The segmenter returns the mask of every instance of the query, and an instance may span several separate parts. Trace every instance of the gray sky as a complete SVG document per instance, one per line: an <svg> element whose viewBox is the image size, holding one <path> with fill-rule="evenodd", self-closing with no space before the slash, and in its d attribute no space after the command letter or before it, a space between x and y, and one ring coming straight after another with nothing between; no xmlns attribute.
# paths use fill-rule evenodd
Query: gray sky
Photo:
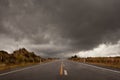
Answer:
<svg viewBox="0 0 120 80"><path fill-rule="evenodd" d="M92 52L90 54L89 51L94 51L95 56L104 55L102 56L120 55L120 42L119 44L120 38L120 0L0 0L0 50L8 50L6 51L11 52L14 50L19 48L24 47L41 55L42 56L58 56L60 57L65 56L69 56L74 54L78 54L82 57L84 53L84 56L88 55L88 54L92 56ZM117 47L114 45L118 45L117 48L118 49L116 52L112 52L112 51L106 54L105 53L103 49L101 50L102 52L98 54L97 51L95 55L94 48L95 49L101 48L100 46L104 44L107 47L103 48L107 50L108 51L113 50ZM113 47L109 49L110 46L115 46Z"/></svg>

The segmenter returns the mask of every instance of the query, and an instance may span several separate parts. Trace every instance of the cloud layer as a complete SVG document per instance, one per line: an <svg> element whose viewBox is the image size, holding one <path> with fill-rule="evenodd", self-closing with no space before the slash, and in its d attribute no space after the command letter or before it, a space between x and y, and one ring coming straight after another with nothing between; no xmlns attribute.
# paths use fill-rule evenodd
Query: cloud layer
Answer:
<svg viewBox="0 0 120 80"><path fill-rule="evenodd" d="M79 52L76 54L80 57L111 57L120 56L120 41L118 41L118 43L113 45L109 44L101 44L97 47L92 50L84 51Z"/></svg>
<svg viewBox="0 0 120 80"><path fill-rule="evenodd" d="M64 56L70 54L70 55L74 52L91 50L97 47L102 44L112 43L110 45L119 44L117 43L120 39L120 1L118 0L22 0L18 1L14 0L0 0L0 49L4 49L10 51L11 51L20 47L25 47L32 51L34 51L39 54L45 56Z"/></svg>

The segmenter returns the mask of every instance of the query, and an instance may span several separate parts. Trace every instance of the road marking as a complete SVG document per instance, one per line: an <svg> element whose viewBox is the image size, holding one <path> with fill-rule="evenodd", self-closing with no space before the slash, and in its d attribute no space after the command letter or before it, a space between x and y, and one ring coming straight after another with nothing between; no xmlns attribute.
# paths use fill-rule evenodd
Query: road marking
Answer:
<svg viewBox="0 0 120 80"><path fill-rule="evenodd" d="M28 67L17 70L7 72L3 73L0 74L0 76L2 76L13 73L25 70L30 69L35 67L40 66L40 64L37 65L35 65L31 67ZM41 64L42 65L44 65L49 64L54 62L49 62L51 63L47 63Z"/></svg>
<svg viewBox="0 0 120 80"><path fill-rule="evenodd" d="M19 71L22 71L27 69L29 69L34 67L27 67L27 68L23 68L24 69L14 70L14 71L10 71L5 73L1 73L0 76L6 75L11 73L19 72ZM34 66L35 67L35 66Z"/></svg>
<svg viewBox="0 0 120 80"><path fill-rule="evenodd" d="M68 75L67 70L64 70L64 75L67 76Z"/></svg>
<svg viewBox="0 0 120 80"><path fill-rule="evenodd" d="M61 63L60 70L60 74L62 77L63 73L63 63Z"/></svg>
<svg viewBox="0 0 120 80"><path fill-rule="evenodd" d="M100 69L106 70L117 73L120 73L120 71L113 70L109 69L96 66L83 63L80 64L82 64L93 67Z"/></svg>
<svg viewBox="0 0 120 80"><path fill-rule="evenodd" d="M61 62L60 69L60 76L64 75L67 76L68 74L67 70L64 70L64 66L63 62Z"/></svg>

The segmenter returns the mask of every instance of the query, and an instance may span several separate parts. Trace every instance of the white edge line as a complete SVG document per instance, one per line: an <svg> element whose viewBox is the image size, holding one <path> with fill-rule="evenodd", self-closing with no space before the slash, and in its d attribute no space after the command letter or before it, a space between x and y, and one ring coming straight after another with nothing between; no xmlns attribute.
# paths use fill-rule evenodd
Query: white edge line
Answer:
<svg viewBox="0 0 120 80"><path fill-rule="evenodd" d="M20 69L16 70L3 73L0 74L0 76L3 76L8 74L17 72L21 71L35 67L40 66L40 64L36 65L33 65L33 66ZM42 65L48 64L50 63L45 63Z"/></svg>
<svg viewBox="0 0 120 80"><path fill-rule="evenodd" d="M120 73L120 71L113 70L109 69L96 66L84 63L80 63L83 64L84 64L88 66L94 67L100 69L107 70L113 72Z"/></svg>
<svg viewBox="0 0 120 80"><path fill-rule="evenodd" d="M0 74L0 76L7 75L8 74L17 72L22 71L28 69L39 66L39 64L37 65L35 65L31 67L28 67L16 70L3 73Z"/></svg>

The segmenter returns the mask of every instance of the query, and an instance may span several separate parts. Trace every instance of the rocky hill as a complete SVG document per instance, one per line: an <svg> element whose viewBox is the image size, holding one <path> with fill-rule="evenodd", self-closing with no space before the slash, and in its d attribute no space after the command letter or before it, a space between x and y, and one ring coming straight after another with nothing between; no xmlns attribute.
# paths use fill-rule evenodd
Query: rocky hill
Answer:
<svg viewBox="0 0 120 80"><path fill-rule="evenodd" d="M42 57L36 55L36 54L33 53L35 52L30 52L28 51L24 48L17 50L12 53L13 54L8 54L8 52L4 51L0 51L0 63L11 64L17 64L22 63L35 62L39 62L44 58L40 58Z"/></svg>

